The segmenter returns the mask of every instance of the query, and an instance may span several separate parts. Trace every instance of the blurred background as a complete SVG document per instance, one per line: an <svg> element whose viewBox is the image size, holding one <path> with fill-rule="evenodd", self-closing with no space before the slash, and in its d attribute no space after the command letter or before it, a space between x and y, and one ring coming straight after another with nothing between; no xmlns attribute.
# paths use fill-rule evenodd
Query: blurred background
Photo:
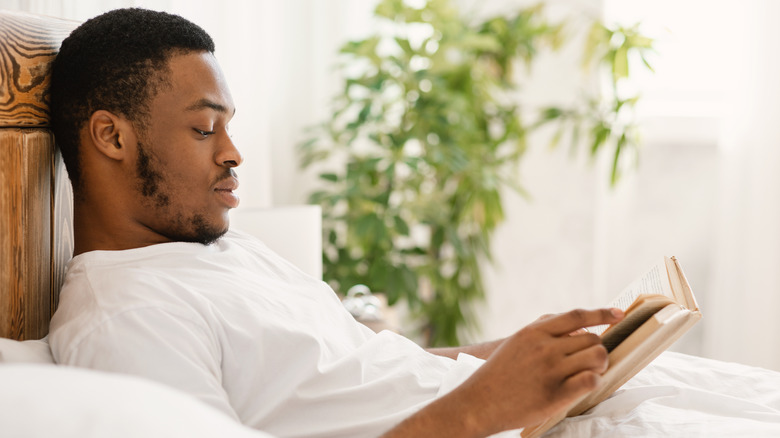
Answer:
<svg viewBox="0 0 780 438"><path fill-rule="evenodd" d="M642 135L637 166L625 172L615 187L609 186L610 154L571 153L567 148L550 149L549 131L541 130L530 137L527 151L517 170L527 197L508 190L504 194L505 219L492 237L494 265L484 264L485 300L476 305L474 316L482 329L463 332L462 341L472 342L506 336L542 314L603 305L663 255L677 255L698 298L704 319L673 347L678 351L780 370L780 219L780 66L773 50L780 39L780 28L770 21L780 15L780 3L769 0L655 0L553 0L544 2L547 17L572 23L569 37L572 48L587 37L587 27L576 24L583 17L629 26L640 21L643 32L654 39L653 73L640 70L632 75L633 87L642 95L635 114ZM0 0L0 7L82 21L116 7L139 6L181 14L205 28L215 39L218 57L230 83L238 110L230 129L246 160L240 172L242 209L304 204L320 182L312 172L301 172L296 146L307 138L306 129L329 118L332 99L344 85L337 66L339 49L346 41L364 38L376 29L375 0L222 0L132 0ZM539 53L519 95L525 108L567 104L583 89L598 89L599 81L581 75L581 49L565 48L555 53ZM456 0L461 12L473 17L490 16L528 7L538 2L515 0Z"/></svg>

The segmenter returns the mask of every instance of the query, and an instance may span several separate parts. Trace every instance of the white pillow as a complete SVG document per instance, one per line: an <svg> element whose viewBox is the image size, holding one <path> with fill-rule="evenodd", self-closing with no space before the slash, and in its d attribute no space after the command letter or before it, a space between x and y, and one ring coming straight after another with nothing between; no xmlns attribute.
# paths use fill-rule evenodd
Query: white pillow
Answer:
<svg viewBox="0 0 780 438"><path fill-rule="evenodd" d="M0 368L0 421L3 436L23 438L51 437L66 438L135 438L139 437L162 438L178 437L201 438L225 437L236 438L270 438L267 434L246 427L213 408L183 393L154 382L134 377L61 366L34 364L2 364Z"/></svg>
<svg viewBox="0 0 780 438"><path fill-rule="evenodd" d="M18 341L4 338L0 338L0 363L36 363L55 364L46 338L39 340Z"/></svg>

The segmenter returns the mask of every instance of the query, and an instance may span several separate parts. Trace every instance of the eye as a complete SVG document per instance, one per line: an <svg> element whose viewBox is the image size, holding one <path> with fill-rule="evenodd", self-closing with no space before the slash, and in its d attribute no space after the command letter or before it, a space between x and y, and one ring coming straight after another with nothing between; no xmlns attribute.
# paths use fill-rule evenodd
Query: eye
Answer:
<svg viewBox="0 0 780 438"><path fill-rule="evenodd" d="M206 131L195 128L192 129L204 138L204 139L211 135L215 134L215 131Z"/></svg>

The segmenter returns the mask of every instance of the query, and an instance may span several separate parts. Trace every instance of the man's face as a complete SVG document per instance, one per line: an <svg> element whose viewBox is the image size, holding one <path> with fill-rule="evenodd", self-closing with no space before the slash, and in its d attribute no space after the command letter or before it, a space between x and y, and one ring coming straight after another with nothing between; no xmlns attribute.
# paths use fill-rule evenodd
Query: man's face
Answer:
<svg viewBox="0 0 780 438"><path fill-rule="evenodd" d="M240 164L243 159L228 135L228 124L235 111L233 101L219 66L211 53L195 52L171 57L168 63L169 70L168 85L163 85L150 103L149 117L145 126L138 126L137 159L136 166L139 222L166 240L211 243L227 231L229 223L228 210L237 207L239 200L233 191L237 188L238 180L232 168Z"/></svg>

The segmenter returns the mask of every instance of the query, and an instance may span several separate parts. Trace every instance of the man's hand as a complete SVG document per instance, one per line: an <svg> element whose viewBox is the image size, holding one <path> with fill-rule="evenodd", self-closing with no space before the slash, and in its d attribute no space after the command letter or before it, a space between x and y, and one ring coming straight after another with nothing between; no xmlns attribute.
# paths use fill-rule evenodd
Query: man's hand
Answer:
<svg viewBox="0 0 780 438"><path fill-rule="evenodd" d="M589 311L578 310L538 320L506 339L490 356L485 364L460 386L413 416L390 432L387 436L424 436L427 431L443 436L485 436L505 430L531 426L539 423L565 408L579 397L595 389L608 365L607 352L597 335L588 333L574 334L581 328L618 322L623 318L623 312L618 309L601 309Z"/></svg>
<svg viewBox="0 0 780 438"><path fill-rule="evenodd" d="M432 354L456 359L460 353L465 353L485 360L507 339L499 339L492 341L464 346L452 347L428 348L425 350ZM544 314L534 322L538 322L558 315L560 314ZM577 335L589 332L584 328L579 328L569 335Z"/></svg>

